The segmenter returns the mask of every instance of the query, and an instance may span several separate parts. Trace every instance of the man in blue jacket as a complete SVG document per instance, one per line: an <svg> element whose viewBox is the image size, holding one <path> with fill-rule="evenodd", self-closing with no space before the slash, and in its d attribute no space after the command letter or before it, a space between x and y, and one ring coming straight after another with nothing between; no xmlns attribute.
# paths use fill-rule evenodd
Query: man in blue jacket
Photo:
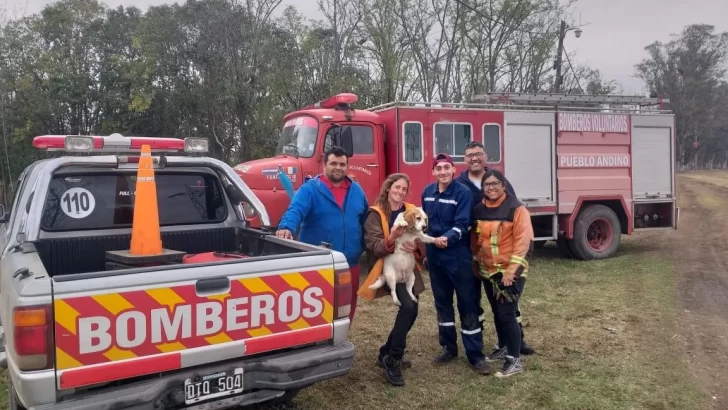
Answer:
<svg viewBox="0 0 728 410"><path fill-rule="evenodd" d="M457 338L453 302L453 293L457 298L457 304L461 325L461 335L467 358L474 370L481 374L489 374L490 370L483 353L483 343L482 328L478 318L480 281L472 274L471 254L468 245L468 230L473 206L471 192L467 187L454 180L455 170L451 157L446 154L438 154L434 161L433 174L438 180L424 189L421 199L423 208L429 219L428 226L428 234L436 238L435 244L427 244L427 262L437 315L439 342L443 349L434 359L432 363L439 364L449 362L458 356Z"/></svg>
<svg viewBox="0 0 728 410"><path fill-rule="evenodd" d="M280 238L291 239L300 226L298 241L319 246L323 241L331 244L333 249L344 254L350 267L352 286L352 305L349 320L353 320L357 299L357 291L359 280L359 259L363 251L363 225L368 208L368 202L362 187L346 175L348 168L348 158L342 148L332 147L324 155L324 172L302 184L294 196L291 203L281 219L276 236Z"/></svg>
<svg viewBox="0 0 728 410"><path fill-rule="evenodd" d="M487 155L483 145L480 142L472 141L466 145L464 152L465 162L468 168L460 174L456 180L469 188L473 196L473 207L484 199L481 185L482 176L489 170L486 165ZM535 352L533 348L526 343L522 325L522 319L520 310L517 310L517 321L521 329L521 336L522 340L520 353L524 355L529 355ZM481 324L485 322L485 317L481 302L482 295L482 291L479 286L479 316ZM517 196L511 183L506 179L505 184L505 188L508 195ZM488 357L496 357L499 349L496 345L496 350Z"/></svg>

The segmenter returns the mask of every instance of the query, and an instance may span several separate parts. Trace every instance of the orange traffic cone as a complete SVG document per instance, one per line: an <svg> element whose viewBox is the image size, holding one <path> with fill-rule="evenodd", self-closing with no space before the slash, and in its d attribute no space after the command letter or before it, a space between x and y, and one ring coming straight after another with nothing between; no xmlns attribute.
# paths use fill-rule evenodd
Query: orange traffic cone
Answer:
<svg viewBox="0 0 728 410"><path fill-rule="evenodd" d="M106 268L110 270L117 269L123 269L142 266L153 266L167 264L181 263L184 252L166 249L162 248L154 168L150 145L143 145L137 173L136 190L134 197L134 210L130 250L106 251Z"/></svg>
<svg viewBox="0 0 728 410"><path fill-rule="evenodd" d="M134 208L130 255L153 255L162 253L162 244L160 231L157 199L155 177L151 155L150 145L142 145L141 156L137 173L136 190L134 197Z"/></svg>

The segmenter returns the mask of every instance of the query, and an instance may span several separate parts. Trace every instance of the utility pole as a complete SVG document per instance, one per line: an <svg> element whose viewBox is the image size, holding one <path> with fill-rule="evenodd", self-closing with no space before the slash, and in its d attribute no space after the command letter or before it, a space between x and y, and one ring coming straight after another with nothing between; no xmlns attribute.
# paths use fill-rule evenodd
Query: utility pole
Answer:
<svg viewBox="0 0 728 410"><path fill-rule="evenodd" d="M556 70L556 75L554 87L554 93L561 93L562 77L562 65L563 43L565 38L566 32L566 23L563 19L560 25L558 47L554 67Z"/></svg>

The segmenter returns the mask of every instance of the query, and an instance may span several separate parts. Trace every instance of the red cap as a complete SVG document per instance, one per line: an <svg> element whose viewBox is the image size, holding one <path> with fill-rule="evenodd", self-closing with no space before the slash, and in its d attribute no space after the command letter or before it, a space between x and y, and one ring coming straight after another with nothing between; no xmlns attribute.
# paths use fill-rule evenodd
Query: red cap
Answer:
<svg viewBox="0 0 728 410"><path fill-rule="evenodd" d="M454 166L453 160L452 159L449 155L444 153L439 153L435 158L433 164L433 170L439 163L444 162L446 162Z"/></svg>

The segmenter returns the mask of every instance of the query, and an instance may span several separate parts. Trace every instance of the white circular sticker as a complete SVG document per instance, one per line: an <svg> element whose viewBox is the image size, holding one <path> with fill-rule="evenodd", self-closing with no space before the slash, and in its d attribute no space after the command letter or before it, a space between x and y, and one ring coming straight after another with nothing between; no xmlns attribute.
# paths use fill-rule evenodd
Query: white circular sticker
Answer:
<svg viewBox="0 0 728 410"><path fill-rule="evenodd" d="M61 208L64 213L71 218L80 219L86 218L94 211L95 205L95 199L91 192L84 188L74 187L64 192L61 198Z"/></svg>

